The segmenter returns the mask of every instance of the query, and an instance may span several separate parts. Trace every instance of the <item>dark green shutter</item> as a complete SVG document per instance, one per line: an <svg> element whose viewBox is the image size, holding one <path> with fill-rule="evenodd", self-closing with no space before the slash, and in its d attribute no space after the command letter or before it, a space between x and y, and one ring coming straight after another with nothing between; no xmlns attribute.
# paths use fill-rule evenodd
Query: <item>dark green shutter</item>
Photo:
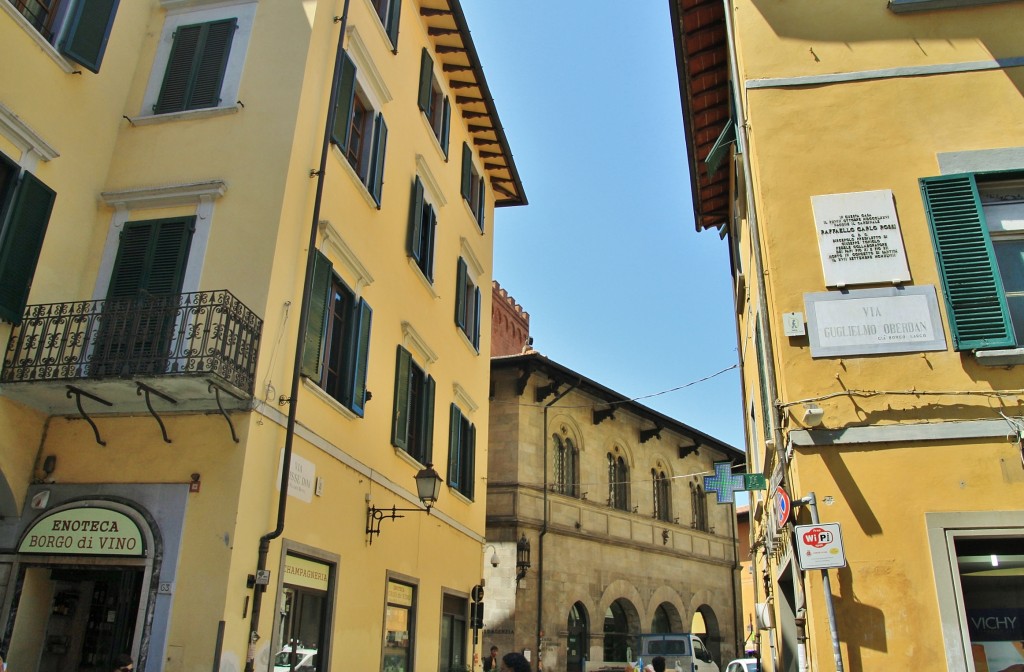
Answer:
<svg viewBox="0 0 1024 672"><path fill-rule="evenodd" d="M391 0L388 15L388 20L385 28L393 47L397 52L399 29L399 24L401 9L401 0Z"/></svg>
<svg viewBox="0 0 1024 672"><path fill-rule="evenodd" d="M37 264L41 248L56 195L54 191L26 170L15 188L6 217L0 217L0 318L15 324L20 324ZM18 168L11 164L4 166L10 169L10 175L16 175ZM13 186L16 180L12 177L7 183Z"/></svg>
<svg viewBox="0 0 1024 672"><path fill-rule="evenodd" d="M446 159L448 158L449 153L450 131L450 127L451 105L449 97L445 96L443 102L443 106L442 127L441 131L440 144Z"/></svg>
<svg viewBox="0 0 1024 672"><path fill-rule="evenodd" d="M964 174L921 179L920 184L930 225L944 292L955 350L967 350L1014 347L1015 340L1001 279L995 264L992 245L987 230L974 177Z"/></svg>
<svg viewBox="0 0 1024 672"><path fill-rule="evenodd" d="M421 67L418 96L418 106L429 118L430 114L430 106L432 90L433 74L433 62L427 49L423 48L421 54Z"/></svg>
<svg viewBox="0 0 1024 672"><path fill-rule="evenodd" d="M736 139L736 129L735 124L732 119L729 119L710 150L704 161L707 170L707 174L709 178L713 177L722 163L729 154L730 146Z"/></svg>
<svg viewBox="0 0 1024 672"><path fill-rule="evenodd" d="M462 491L468 498L473 499L475 492L475 450L476 434L475 425L471 423L467 423L468 435L464 443L463 458L465 473Z"/></svg>
<svg viewBox="0 0 1024 672"><path fill-rule="evenodd" d="M378 114L375 120L372 154L368 182L369 191L379 207L381 203L384 165L388 130L382 114Z"/></svg>
<svg viewBox="0 0 1024 672"><path fill-rule="evenodd" d="M429 214L428 220L425 224L428 228L425 249L423 253L426 257L424 267L424 272L428 280L433 281L434 250L437 220L436 213L433 208L429 204L425 206Z"/></svg>
<svg viewBox="0 0 1024 672"><path fill-rule="evenodd" d="M407 248L408 254L422 266L422 262L421 257L422 251L420 243L422 234L422 213L424 205L423 200L424 189L420 178L416 176L413 187L410 208L409 226L407 244Z"/></svg>
<svg viewBox="0 0 1024 672"><path fill-rule="evenodd" d="M116 13L119 0L81 0L73 6L68 30L61 46L61 52L94 73L98 73Z"/></svg>
<svg viewBox="0 0 1024 672"><path fill-rule="evenodd" d="M107 299L135 299L143 295L170 295L180 293L194 228L195 216L190 217L131 222L127 222L124 226L107 294Z"/></svg>
<svg viewBox="0 0 1024 672"><path fill-rule="evenodd" d="M198 109L218 106L221 101L220 94L234 33L237 27L237 19L231 19L206 24L196 69L195 79L186 109Z"/></svg>
<svg viewBox="0 0 1024 672"><path fill-rule="evenodd" d="M433 429L435 393L435 380L430 376L426 374L423 393L421 395L421 411L420 416L421 422L420 433L422 449L421 451L423 464L432 463Z"/></svg>
<svg viewBox="0 0 1024 672"><path fill-rule="evenodd" d="M372 320L372 310L365 300L359 299L357 313L358 323L354 333L357 340L353 349L354 359L352 366L353 375L352 386L352 410L362 417L366 400L366 383L368 368L368 358L371 326Z"/></svg>
<svg viewBox="0 0 1024 672"><path fill-rule="evenodd" d="M463 142L462 161L461 186L461 193L463 197L468 203L472 203L472 152L468 144L469 143Z"/></svg>
<svg viewBox="0 0 1024 672"><path fill-rule="evenodd" d="M154 110L156 114L218 106L220 99L220 91L234 33L238 19L232 18L222 21L178 27L176 31L162 87Z"/></svg>
<svg viewBox="0 0 1024 672"><path fill-rule="evenodd" d="M393 414L392 441L393 445L404 450L408 451L408 433L411 411L409 407L411 358L410 353L399 345L397 349Z"/></svg>
<svg viewBox="0 0 1024 672"><path fill-rule="evenodd" d="M194 59L199 41L202 27L201 25L180 26L175 32L167 67L154 112L158 114L184 110L186 103Z"/></svg>
<svg viewBox="0 0 1024 672"><path fill-rule="evenodd" d="M480 335L480 328L481 292L479 287L474 287L474 294L475 312L473 328L472 341L477 351L479 351Z"/></svg>
<svg viewBox="0 0 1024 672"><path fill-rule="evenodd" d="M467 264L461 256L458 260L457 269L455 315L456 324L465 331L466 327L466 302L468 298L466 294Z"/></svg>
<svg viewBox="0 0 1024 672"><path fill-rule="evenodd" d="M479 197L477 205L476 216L481 233L483 233L485 229L486 192L485 187L486 183L484 177L479 177Z"/></svg>
<svg viewBox="0 0 1024 672"><path fill-rule="evenodd" d="M458 472L461 428L461 421L462 415L457 406L453 403L450 407L450 425L449 448L449 455L447 471L447 478L448 484L458 489L459 487L459 476Z"/></svg>
<svg viewBox="0 0 1024 672"><path fill-rule="evenodd" d="M341 70L336 91L336 101L334 107L334 118L331 136L331 140L344 152L347 148L351 125L351 117L353 108L356 85L356 66L345 51L342 58Z"/></svg>
<svg viewBox="0 0 1024 672"><path fill-rule="evenodd" d="M319 384L322 378L323 350L327 324L329 302L332 285L332 264L322 253L315 252L314 269L309 301L309 308L305 328L301 373Z"/></svg>

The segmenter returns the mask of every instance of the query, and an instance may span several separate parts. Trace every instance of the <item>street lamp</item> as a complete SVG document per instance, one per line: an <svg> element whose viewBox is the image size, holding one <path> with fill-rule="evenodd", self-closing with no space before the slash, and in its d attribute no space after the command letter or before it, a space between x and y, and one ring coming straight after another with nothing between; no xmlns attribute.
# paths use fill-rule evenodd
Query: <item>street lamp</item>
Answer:
<svg viewBox="0 0 1024 672"><path fill-rule="evenodd" d="M371 546L375 535L379 536L381 523L385 519L394 519L406 517L398 513L423 512L429 514L432 507L437 501L443 480L433 468L433 464L429 463L416 474L415 478L418 497L426 509L414 508L400 508L393 506L387 509L379 509L368 504L366 530Z"/></svg>
<svg viewBox="0 0 1024 672"><path fill-rule="evenodd" d="M516 581L517 589L519 583L526 575L527 571L531 565L530 557L531 553L530 543L524 533L521 538L517 543L516 570Z"/></svg>

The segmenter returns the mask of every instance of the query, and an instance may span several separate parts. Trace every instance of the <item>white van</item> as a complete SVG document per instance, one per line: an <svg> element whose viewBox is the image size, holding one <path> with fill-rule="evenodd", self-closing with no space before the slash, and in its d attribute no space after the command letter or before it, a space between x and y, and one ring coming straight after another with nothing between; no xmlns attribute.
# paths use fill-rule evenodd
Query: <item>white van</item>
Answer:
<svg viewBox="0 0 1024 672"><path fill-rule="evenodd" d="M673 672L673 669L683 672L720 672L710 653L697 635L686 633L666 633L664 634L640 634L641 656L645 664L650 664L651 659L655 656L663 656L666 660L666 672Z"/></svg>

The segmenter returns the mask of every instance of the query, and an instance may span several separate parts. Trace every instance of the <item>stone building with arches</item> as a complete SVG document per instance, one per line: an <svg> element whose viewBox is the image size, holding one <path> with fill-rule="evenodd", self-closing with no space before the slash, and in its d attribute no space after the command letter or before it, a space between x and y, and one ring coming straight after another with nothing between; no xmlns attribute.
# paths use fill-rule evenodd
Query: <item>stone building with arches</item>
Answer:
<svg viewBox="0 0 1024 672"><path fill-rule="evenodd" d="M655 632L693 632L700 635L720 665L735 656L743 631L736 618L740 600L734 504L720 505L701 487L714 462L743 463L743 454L731 446L642 405L529 349L492 357L487 494L486 545L483 550L484 612L478 647L484 652L497 645L502 654L513 650L526 652L536 670L573 672L615 666L636 658L638 634ZM517 566L516 550L524 538L530 544L529 567Z"/></svg>

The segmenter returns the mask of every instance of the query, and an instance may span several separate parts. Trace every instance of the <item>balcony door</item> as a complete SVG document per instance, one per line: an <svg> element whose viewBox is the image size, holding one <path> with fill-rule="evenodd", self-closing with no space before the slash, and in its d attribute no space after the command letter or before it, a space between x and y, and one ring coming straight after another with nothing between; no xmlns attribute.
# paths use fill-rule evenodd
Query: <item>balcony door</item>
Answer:
<svg viewBox="0 0 1024 672"><path fill-rule="evenodd" d="M105 302L91 368L93 375L101 376L163 374L165 370L179 308L179 299L196 218L192 216L175 218L132 222L124 224Z"/></svg>

